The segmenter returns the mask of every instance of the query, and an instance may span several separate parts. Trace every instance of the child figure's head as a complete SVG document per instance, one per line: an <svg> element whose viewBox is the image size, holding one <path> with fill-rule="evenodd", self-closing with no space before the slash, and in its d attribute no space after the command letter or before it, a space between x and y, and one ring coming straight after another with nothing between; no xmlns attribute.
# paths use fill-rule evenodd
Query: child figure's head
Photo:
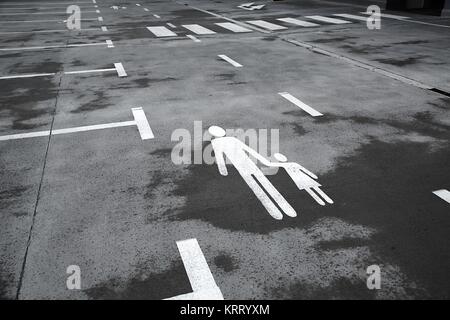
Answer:
<svg viewBox="0 0 450 320"><path fill-rule="evenodd" d="M287 157L280 153L275 153L274 156L275 159L280 162L285 162L287 161Z"/></svg>

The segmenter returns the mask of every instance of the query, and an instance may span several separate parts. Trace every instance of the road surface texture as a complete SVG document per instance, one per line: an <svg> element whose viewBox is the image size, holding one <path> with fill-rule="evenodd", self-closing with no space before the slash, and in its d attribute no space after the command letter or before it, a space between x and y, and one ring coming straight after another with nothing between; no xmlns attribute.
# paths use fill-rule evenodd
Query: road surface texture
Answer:
<svg viewBox="0 0 450 320"><path fill-rule="evenodd" d="M6 299L165 299L188 293L210 294L202 285L210 285L226 299L450 299L450 200L446 190L450 190L450 18L382 10L381 29L368 29L365 1L264 1L265 8L250 10L239 8L243 0L80 0L0 1L0 297ZM278 151L316 174L322 189L335 203L322 206L295 185L285 170L266 176L297 212L297 216L273 219L231 163L227 176L221 176L215 163L174 163L172 156L181 142L176 132L189 132L188 159L212 146L200 137L212 124L227 129L257 130L259 140L279 139ZM78 5L81 10L81 30L68 30L68 5ZM67 268L73 264L80 267L81 289L69 290ZM381 289L367 288L368 266L380 266ZM199 272L200 284L188 273Z"/></svg>

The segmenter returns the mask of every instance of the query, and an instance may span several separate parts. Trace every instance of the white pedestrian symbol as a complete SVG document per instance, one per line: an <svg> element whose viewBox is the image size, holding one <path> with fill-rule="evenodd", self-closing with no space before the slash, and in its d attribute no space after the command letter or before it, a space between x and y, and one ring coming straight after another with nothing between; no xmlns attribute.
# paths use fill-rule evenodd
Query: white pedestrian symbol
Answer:
<svg viewBox="0 0 450 320"><path fill-rule="evenodd" d="M211 142L220 174L226 176L228 173L225 163L225 156L227 157L273 218L280 220L283 216L276 204L289 216L296 217L296 212L285 199L265 176L260 169L250 157L251 156L258 160L263 164L269 167L283 167L299 189L304 190L320 205L325 205L325 203L320 197L332 205L333 201L320 189L321 185L316 181L317 176L299 164L294 162L287 162L287 158L283 155L278 153L273 156L280 162L271 162L235 137L225 137L226 133L223 128L216 126L211 126L208 131L214 138ZM266 195L269 194L275 203Z"/></svg>

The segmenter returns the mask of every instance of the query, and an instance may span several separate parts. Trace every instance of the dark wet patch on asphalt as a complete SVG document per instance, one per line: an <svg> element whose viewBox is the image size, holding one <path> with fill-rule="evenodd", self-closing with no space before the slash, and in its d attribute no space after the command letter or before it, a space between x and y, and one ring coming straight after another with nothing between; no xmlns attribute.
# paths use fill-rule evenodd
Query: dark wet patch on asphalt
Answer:
<svg viewBox="0 0 450 320"><path fill-rule="evenodd" d="M125 283L123 280L116 279L112 279L91 288L82 291L87 294L89 298L94 299L119 300L158 300L192 292L185 269L181 261L173 263L167 271L160 273L154 273L147 276L149 270L144 268L141 275L139 275Z"/></svg>
<svg viewBox="0 0 450 320"><path fill-rule="evenodd" d="M342 37L329 38L319 39L309 40L309 42L316 43L324 43L337 42L341 42L353 39L358 39L358 37L348 36L340 36Z"/></svg>
<svg viewBox="0 0 450 320"><path fill-rule="evenodd" d="M401 67L418 63L428 56L419 56L413 57L409 56L409 57L402 59L389 58L387 59L374 59L374 61L380 62L380 63L392 65Z"/></svg>
<svg viewBox="0 0 450 320"><path fill-rule="evenodd" d="M213 261L216 266L226 272L230 272L234 270L238 269L237 261L231 256L225 253L220 253L219 255L215 257Z"/></svg>
<svg viewBox="0 0 450 320"><path fill-rule="evenodd" d="M5 209L11 206L11 201L14 201L21 197L29 188L26 186L22 186L18 187L14 187L6 190L0 191L0 209Z"/></svg>
<svg viewBox="0 0 450 320"><path fill-rule="evenodd" d="M140 88L145 88L150 87L150 84L155 83L164 83L166 82L179 80L178 78L170 77L167 77L163 78L146 78L136 79L132 81L137 84Z"/></svg>
<svg viewBox="0 0 450 320"><path fill-rule="evenodd" d="M214 77L224 81L232 81L236 77L236 73L222 73L220 74L215 74ZM224 62L222 61L224 60L219 59L216 60Z"/></svg>
<svg viewBox="0 0 450 320"><path fill-rule="evenodd" d="M389 48L392 46L388 45L366 45L368 44L360 45L349 45L348 44L340 46L340 48L345 49L351 53L358 54L370 54L383 52L383 49Z"/></svg>
<svg viewBox="0 0 450 320"><path fill-rule="evenodd" d="M111 104L103 91L99 91L95 92L95 97L96 98L87 103L81 104L76 109L69 111L72 113L80 113L98 110L107 108L107 107L111 106Z"/></svg>
<svg viewBox="0 0 450 320"><path fill-rule="evenodd" d="M13 74L23 74L46 73L54 73L59 72L63 70L63 64L59 62L52 61L52 58L49 58L40 63L25 64L20 62L13 65L8 71L8 73Z"/></svg>

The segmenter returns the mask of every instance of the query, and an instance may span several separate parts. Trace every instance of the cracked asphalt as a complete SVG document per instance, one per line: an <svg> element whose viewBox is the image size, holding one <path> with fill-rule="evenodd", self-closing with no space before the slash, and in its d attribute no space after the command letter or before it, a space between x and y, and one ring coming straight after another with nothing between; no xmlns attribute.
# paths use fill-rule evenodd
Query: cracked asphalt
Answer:
<svg viewBox="0 0 450 320"><path fill-rule="evenodd" d="M188 293L193 290L176 242L196 238L223 299L450 299L450 204L432 192L450 188L450 18L406 12L384 12L406 18L381 18L381 30L369 30L364 21L341 18L351 23L336 24L311 20L310 16L339 17L334 14L362 15L369 1L261 1L265 8L251 11L238 8L243 0L136 0L132 1L114 0L23 0L0 4L0 299L164 299ZM171 136L181 128L192 136L187 156L210 148L210 141L194 141L196 121L201 121L203 133L213 124L228 129L266 129L279 131L278 151L317 174L323 190L335 201L332 205L320 206L304 191L299 191L285 171L267 177L299 214L274 221L232 165L228 165L229 176L221 176L215 164L174 164L172 154L179 142ZM135 125L18 139L1 137L131 121L135 107L143 109L155 138L143 140ZM73 3L81 8L81 30L66 29L66 8ZM375 264L381 267L381 289L368 290L366 268ZM81 290L68 290L66 268L77 264L81 270ZM279 95L286 91L324 115L315 118ZM318 24L313 27L304 27L279 21L286 16ZM247 22L261 20L286 27L280 30L268 30ZM199 24L215 33L197 35L182 25ZM163 26L176 35L158 37L146 27ZM249 32L234 32L216 25L227 22L248 28ZM217 57L224 54L243 66L238 68ZM120 62L127 73L122 78L113 68ZM382 6L383 0L369 2Z"/></svg>

